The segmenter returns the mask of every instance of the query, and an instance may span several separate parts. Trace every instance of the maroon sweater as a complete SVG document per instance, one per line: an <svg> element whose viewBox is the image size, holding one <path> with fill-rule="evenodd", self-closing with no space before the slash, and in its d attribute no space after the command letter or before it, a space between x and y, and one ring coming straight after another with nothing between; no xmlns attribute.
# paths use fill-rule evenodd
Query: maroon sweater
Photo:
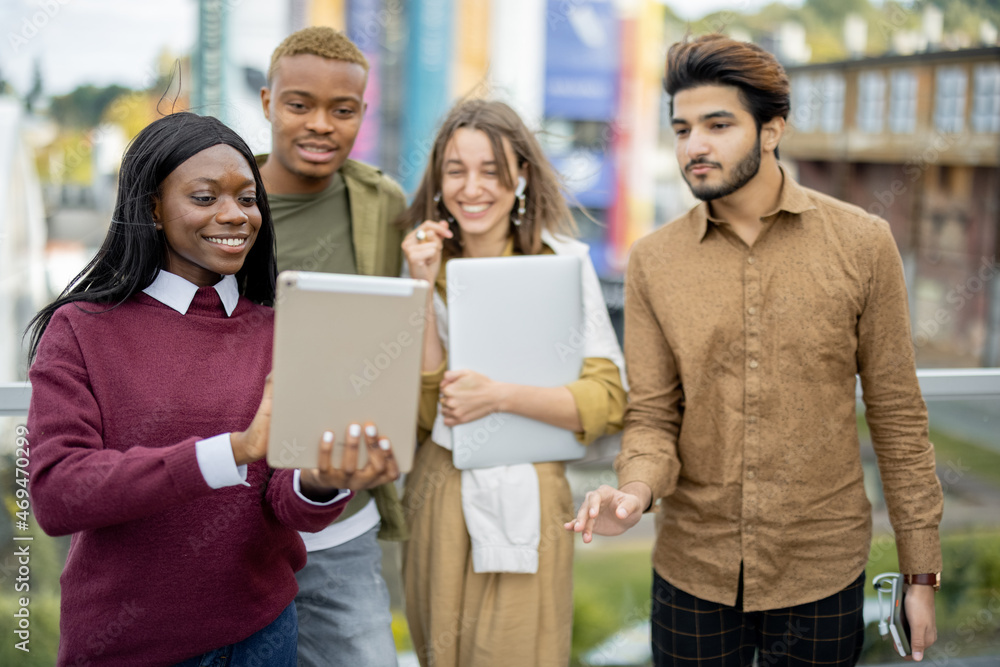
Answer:
<svg viewBox="0 0 1000 667"><path fill-rule="evenodd" d="M197 464L195 442L221 433L244 430L253 420L271 364L273 312L241 297L231 317L227 318L214 288L200 288L185 316L141 293L116 309L90 315L71 303L56 311L41 341L30 375L33 390L28 420L31 448L30 487L36 519L47 534L73 534L62 579L61 635L58 665L163 666L242 640L271 623L293 599L298 589L294 575L306 562L306 551L296 530L317 531L336 519L346 502L324 507L309 504L294 494L291 470L273 471L262 460L249 465L246 485L211 490ZM86 311L106 309L85 303Z"/></svg>

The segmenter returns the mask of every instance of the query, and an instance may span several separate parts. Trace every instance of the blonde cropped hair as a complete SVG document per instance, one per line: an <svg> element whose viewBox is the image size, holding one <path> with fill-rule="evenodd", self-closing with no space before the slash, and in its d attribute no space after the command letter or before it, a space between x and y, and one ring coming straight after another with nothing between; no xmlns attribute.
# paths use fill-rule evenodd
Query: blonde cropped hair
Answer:
<svg viewBox="0 0 1000 667"><path fill-rule="evenodd" d="M358 47L343 33L326 26L315 26L300 30L286 37L273 52L267 78L269 86L273 81L281 57L305 54L312 54L328 59L361 65L367 74L369 70L369 63Z"/></svg>

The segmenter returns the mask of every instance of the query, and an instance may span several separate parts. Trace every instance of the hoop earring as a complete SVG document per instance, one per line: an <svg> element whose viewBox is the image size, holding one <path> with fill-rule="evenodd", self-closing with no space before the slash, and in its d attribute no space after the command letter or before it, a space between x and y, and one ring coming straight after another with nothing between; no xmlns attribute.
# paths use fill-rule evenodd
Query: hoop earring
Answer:
<svg viewBox="0 0 1000 667"><path fill-rule="evenodd" d="M520 227L522 219L526 212L526 196L525 194L526 182L523 176L519 176L515 194L519 204L516 217L513 219L513 223L516 227Z"/></svg>

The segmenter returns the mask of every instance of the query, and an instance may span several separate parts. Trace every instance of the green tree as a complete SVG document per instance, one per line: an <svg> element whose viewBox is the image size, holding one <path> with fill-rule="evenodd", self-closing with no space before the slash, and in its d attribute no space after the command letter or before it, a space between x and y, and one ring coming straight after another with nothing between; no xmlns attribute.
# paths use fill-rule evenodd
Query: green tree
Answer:
<svg viewBox="0 0 1000 667"><path fill-rule="evenodd" d="M852 13L865 15L870 11L871 7L869 0L805 0L804 7L813 11L823 22L841 22L847 14Z"/></svg>
<svg viewBox="0 0 1000 667"><path fill-rule="evenodd" d="M67 95L57 96L52 99L50 110L51 115L59 124L69 128L86 129L95 127L99 124L105 110L111 102L123 94L131 91L127 88L116 84L104 87L97 87L90 84L78 87Z"/></svg>

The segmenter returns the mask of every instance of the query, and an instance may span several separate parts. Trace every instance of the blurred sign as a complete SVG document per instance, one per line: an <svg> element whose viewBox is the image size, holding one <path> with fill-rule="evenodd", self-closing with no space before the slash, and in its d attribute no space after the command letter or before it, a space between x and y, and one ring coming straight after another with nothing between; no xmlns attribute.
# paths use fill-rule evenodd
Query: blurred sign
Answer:
<svg viewBox="0 0 1000 667"><path fill-rule="evenodd" d="M554 167L562 176L567 187L581 205L590 208L606 209L610 207L614 198L615 179L613 163L606 154L594 150L578 149L564 154L557 154L549 156Z"/></svg>
<svg viewBox="0 0 1000 667"><path fill-rule="evenodd" d="M226 122L225 74L227 59L227 38L228 4L222 0L199 0L198 37L193 59L195 84L191 110L199 113L215 116Z"/></svg>
<svg viewBox="0 0 1000 667"><path fill-rule="evenodd" d="M450 106L450 69L453 46L453 32L454 0L410 0L406 5L409 30L404 65L405 107L402 130L403 144L398 171L405 191L412 193L416 190L427 164L437 128Z"/></svg>
<svg viewBox="0 0 1000 667"><path fill-rule="evenodd" d="M381 100L380 96L381 84L379 47L385 27L385 20L384 12L380 14L381 4L380 0L351 0L347 5L347 16L348 36L359 48L369 62L369 72L365 94L367 110L360 130L351 153L351 158L376 165L379 160L379 146L381 123Z"/></svg>
<svg viewBox="0 0 1000 667"><path fill-rule="evenodd" d="M550 117L586 120L607 121L614 117L616 110L617 85L620 64L619 25L613 3L606 0L580 0L568 3L563 0L548 0L546 48L545 114Z"/></svg>

